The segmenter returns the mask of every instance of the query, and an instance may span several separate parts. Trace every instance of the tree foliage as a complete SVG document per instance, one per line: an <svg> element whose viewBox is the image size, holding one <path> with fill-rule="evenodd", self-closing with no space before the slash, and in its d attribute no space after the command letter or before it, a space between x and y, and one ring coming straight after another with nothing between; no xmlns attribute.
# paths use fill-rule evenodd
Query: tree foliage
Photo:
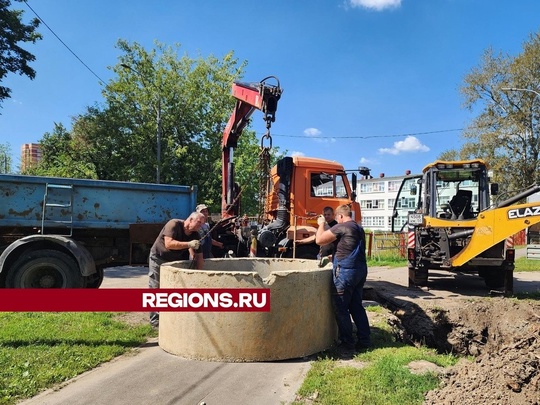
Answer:
<svg viewBox="0 0 540 405"><path fill-rule="evenodd" d="M12 170L11 146L9 143L4 143L6 144L0 144L0 173L2 173L6 174L11 172Z"/></svg>
<svg viewBox="0 0 540 405"><path fill-rule="evenodd" d="M28 25L22 22L23 10L10 10L11 0L0 0L0 82L9 72L24 75L34 80L36 73L29 63L35 61L35 56L21 47L19 44L29 42L34 43L42 37L36 30L39 25L39 20L36 18L32 19ZM10 97L11 89L4 86L0 86L0 102Z"/></svg>
<svg viewBox="0 0 540 405"><path fill-rule="evenodd" d="M38 174L52 174L67 177L80 177L122 181L157 182L157 170L159 166L159 182L167 184L197 185L198 199L210 206L212 212L219 212L221 204L221 144L223 131L236 102L230 95L232 83L242 77L246 63L238 61L231 52L220 59L213 56L192 58L187 55L178 56L180 45L168 46L156 42L154 49L148 51L138 44L120 40L117 45L122 52L117 64L111 68L117 75L103 89L104 104L90 107L74 119L71 131L59 126L42 140L43 162L33 171ZM253 184L257 162L259 143L252 131L244 131L234 155L238 182L243 188L243 208L249 214L255 213L257 189Z"/></svg>
<svg viewBox="0 0 540 405"><path fill-rule="evenodd" d="M540 144L540 34L534 34L524 43L522 52L515 57L496 52L492 49L486 50L479 66L475 67L465 78L461 91L464 97L464 106L470 109L480 106L480 112L463 134L466 141L461 150L444 152L446 156L458 155L461 159L472 158L482 158L489 162L496 179L506 191L521 189L540 181L540 164L539 160Z"/></svg>
<svg viewBox="0 0 540 405"><path fill-rule="evenodd" d="M71 133L61 124L54 123L54 130L50 133L45 133L40 141L40 145L42 152L42 158L38 163L27 168L23 173L41 176L66 177L77 178L97 179L95 167L88 155L85 147L78 138L72 137Z"/></svg>

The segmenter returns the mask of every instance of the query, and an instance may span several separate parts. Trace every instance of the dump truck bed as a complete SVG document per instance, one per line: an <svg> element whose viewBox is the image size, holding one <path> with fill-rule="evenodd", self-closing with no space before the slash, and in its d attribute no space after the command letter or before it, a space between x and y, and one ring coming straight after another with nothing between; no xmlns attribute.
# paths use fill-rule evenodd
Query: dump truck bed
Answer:
<svg viewBox="0 0 540 405"><path fill-rule="evenodd" d="M0 175L0 227L16 227L49 228L60 225L74 229L129 229L130 224L163 223L172 218L186 218L196 206L196 187L186 186L64 178L15 175Z"/></svg>

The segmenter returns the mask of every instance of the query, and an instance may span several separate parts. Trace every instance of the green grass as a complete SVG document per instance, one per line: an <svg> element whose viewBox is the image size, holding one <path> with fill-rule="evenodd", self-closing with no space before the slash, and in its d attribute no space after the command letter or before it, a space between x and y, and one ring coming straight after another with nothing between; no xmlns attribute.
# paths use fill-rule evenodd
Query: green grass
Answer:
<svg viewBox="0 0 540 405"><path fill-rule="evenodd" d="M458 359L450 355L438 355L434 350L409 346L396 341L395 336L390 326L382 320L371 326L373 349L355 356L351 363L341 363L335 353L329 352L325 353L317 360L313 364L298 392L300 399L294 404L312 403L313 398L317 404L334 404L345 405L352 404L387 405L422 404L425 393L439 386L439 379L435 374L427 372L419 375L411 373L406 366L412 361L419 360L425 360L442 367L446 367L455 364ZM380 307L369 307L367 311L376 312L383 312Z"/></svg>
<svg viewBox="0 0 540 405"><path fill-rule="evenodd" d="M407 260L396 253L392 253L386 252L388 253L382 254L372 255L367 261L368 267L373 266L386 266L394 268L397 267L402 267L407 266Z"/></svg>
<svg viewBox="0 0 540 405"><path fill-rule="evenodd" d="M150 336L156 333L148 324L132 326L115 319L117 314L109 313L0 313L0 397L0 405L13 404L20 399L32 397L45 389L68 380L140 345Z"/></svg>
<svg viewBox="0 0 540 405"><path fill-rule="evenodd" d="M534 260L528 259L525 257L520 257L515 260L515 272L527 272L540 271L540 260Z"/></svg>
<svg viewBox="0 0 540 405"><path fill-rule="evenodd" d="M400 256L396 253L389 253L373 255L367 260L368 266L406 267L408 262L407 260ZM540 260L533 260L522 257L515 260L515 272L529 272L540 271Z"/></svg>

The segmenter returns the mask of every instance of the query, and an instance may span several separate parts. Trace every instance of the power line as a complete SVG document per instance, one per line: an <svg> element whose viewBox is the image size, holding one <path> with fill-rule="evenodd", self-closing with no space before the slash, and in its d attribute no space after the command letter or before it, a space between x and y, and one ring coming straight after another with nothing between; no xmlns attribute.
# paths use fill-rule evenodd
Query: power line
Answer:
<svg viewBox="0 0 540 405"><path fill-rule="evenodd" d="M106 82L100 78L80 57L76 55L74 51L70 49L68 45L51 29L48 25L36 12L28 3L26 0L23 0L24 2L27 6L35 15L47 28L64 46L68 51L84 65L103 85Z"/></svg>
<svg viewBox="0 0 540 405"><path fill-rule="evenodd" d="M431 131L411 133L398 134L384 135L377 135L355 136L320 136L298 135L290 135L278 134L272 133L272 136L291 138L297 138L320 139L326 139L330 138L339 139L359 139L382 138L403 137L412 136L416 136L436 134L450 132L463 131L463 128L459 128L457 129L451 129Z"/></svg>
<svg viewBox="0 0 540 405"><path fill-rule="evenodd" d="M463 131L462 127L457 129L452 129L432 131L421 132L400 134L382 135L353 136L330 136L320 137L314 136L312 137L304 135L290 135L272 134L273 136L291 138L306 138L323 139L327 138L344 139L363 139L382 138L403 137L412 136L427 135L450 132ZM106 82L98 76L80 57L76 55L74 51L70 49L68 45L59 37L25 0L23 0L26 5L49 30L64 46L74 56L103 84Z"/></svg>

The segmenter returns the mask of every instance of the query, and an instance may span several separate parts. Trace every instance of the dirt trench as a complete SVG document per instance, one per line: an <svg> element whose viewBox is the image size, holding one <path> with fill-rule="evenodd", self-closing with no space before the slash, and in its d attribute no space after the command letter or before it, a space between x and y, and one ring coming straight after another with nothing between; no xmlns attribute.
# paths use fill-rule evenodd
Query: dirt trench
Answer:
<svg viewBox="0 0 540 405"><path fill-rule="evenodd" d="M463 356L456 366L446 370L442 376L442 383L439 389L430 392L426 395L424 404L432 405L449 404L477 405L482 404L540 404L540 303L529 300L518 300L510 298L475 298L447 299L427 302L417 298L413 293L406 297L384 290L371 293L371 297L392 311L399 320L395 326L404 341L416 345L424 345L435 349L441 353L453 353Z"/></svg>

